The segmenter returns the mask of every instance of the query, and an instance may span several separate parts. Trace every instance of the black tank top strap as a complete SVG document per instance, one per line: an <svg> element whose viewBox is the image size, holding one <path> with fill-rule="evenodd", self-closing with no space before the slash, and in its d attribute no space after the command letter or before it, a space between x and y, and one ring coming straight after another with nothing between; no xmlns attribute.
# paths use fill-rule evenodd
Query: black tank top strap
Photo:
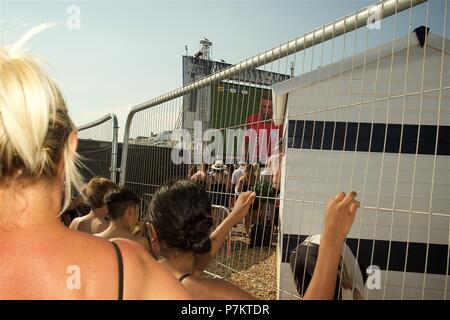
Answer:
<svg viewBox="0 0 450 320"><path fill-rule="evenodd" d="M117 256L118 266L118 300L123 300L124 279L123 264L123 260L121 252L118 246L115 242L111 241L115 250L116 256Z"/></svg>
<svg viewBox="0 0 450 320"><path fill-rule="evenodd" d="M192 274L188 273L183 275L177 280L181 283L185 278L186 278Z"/></svg>

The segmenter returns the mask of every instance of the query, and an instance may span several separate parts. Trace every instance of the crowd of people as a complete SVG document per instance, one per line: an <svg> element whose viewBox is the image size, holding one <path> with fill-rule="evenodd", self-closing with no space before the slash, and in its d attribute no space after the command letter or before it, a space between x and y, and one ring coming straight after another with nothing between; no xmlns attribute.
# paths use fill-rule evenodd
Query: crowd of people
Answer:
<svg viewBox="0 0 450 320"><path fill-rule="evenodd" d="M227 209L232 209L237 199L242 192L253 191L257 193L257 198L254 205L249 209L250 213L243 218L246 237L249 238L251 225L255 223L268 223L277 229L278 223L279 199L281 168L281 163L283 155L283 142L279 141L278 146L275 151L277 151L268 158L266 165L262 166L256 163L252 164L240 160L236 165L224 165L222 161L218 160L212 165L205 163L198 165L192 165L188 170L187 179L202 184L208 192L213 205L223 207Z"/></svg>
<svg viewBox="0 0 450 320"><path fill-rule="evenodd" d="M189 178L165 184L154 194L148 209L148 221L137 226L140 199L132 190L117 186L114 182L102 177L94 177L84 187L78 170L77 135L61 90L40 65L37 59L21 51L20 45L11 48L0 48L0 250L0 299L254 299L250 294L224 280L204 278L202 274L222 245L230 229L239 221L246 218L259 193L256 187L259 181L269 178L271 187L278 191L280 181L275 157L268 164L266 174L260 174L258 166L241 163L237 169L219 162L212 164L210 173L205 163ZM354 192L341 193L328 201L317 261L303 299L333 299L341 250L344 240L352 225L359 205ZM212 204L233 208L231 212L217 227L213 228ZM73 211L79 201L86 201L90 211L80 217L68 214L62 219L60 214L68 208Z"/></svg>

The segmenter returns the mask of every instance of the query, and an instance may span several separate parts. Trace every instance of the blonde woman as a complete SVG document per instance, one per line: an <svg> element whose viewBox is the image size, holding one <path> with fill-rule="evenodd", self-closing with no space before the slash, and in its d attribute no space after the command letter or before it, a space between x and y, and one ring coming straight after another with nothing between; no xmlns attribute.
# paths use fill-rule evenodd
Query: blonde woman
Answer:
<svg viewBox="0 0 450 320"><path fill-rule="evenodd" d="M60 223L59 214L69 205L72 188L80 187L80 179L76 167L77 136L60 90L32 56L21 54L16 44L9 49L0 48L0 250L0 299L176 299L190 298L185 289L137 243L127 240L116 240L112 242L81 232L71 230ZM36 30L33 30L17 43L21 44ZM60 196L64 192L64 201Z"/></svg>

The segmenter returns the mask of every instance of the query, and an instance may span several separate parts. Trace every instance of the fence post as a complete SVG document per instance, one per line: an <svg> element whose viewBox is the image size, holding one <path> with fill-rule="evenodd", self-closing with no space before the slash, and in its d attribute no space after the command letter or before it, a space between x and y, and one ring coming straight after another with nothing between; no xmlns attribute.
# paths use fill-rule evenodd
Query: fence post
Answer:
<svg viewBox="0 0 450 320"><path fill-rule="evenodd" d="M111 114L111 118L113 123L112 134L113 134L112 143L111 165L111 180L117 183L117 172L119 171L117 167L118 147L118 135L119 127L117 118L115 114Z"/></svg>
<svg viewBox="0 0 450 320"><path fill-rule="evenodd" d="M111 154L111 165L108 171L110 171L110 179L116 183L117 171L118 171L117 167L118 145L118 129L119 131L118 121L116 115L111 113L106 115L99 119L86 124L79 127L77 129L78 132L94 128L110 120L112 121L112 138L111 145L112 143Z"/></svg>

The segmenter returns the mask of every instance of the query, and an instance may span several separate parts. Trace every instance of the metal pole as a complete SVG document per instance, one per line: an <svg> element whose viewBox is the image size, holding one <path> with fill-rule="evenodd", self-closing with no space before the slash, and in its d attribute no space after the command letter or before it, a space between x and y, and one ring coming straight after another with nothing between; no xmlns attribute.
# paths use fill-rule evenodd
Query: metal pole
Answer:
<svg viewBox="0 0 450 320"><path fill-rule="evenodd" d="M117 118L115 114L111 114L111 118L113 123L112 133L113 135L112 144L111 165L111 180L117 183L117 174L118 170L117 167L118 147L118 135L119 127Z"/></svg>
<svg viewBox="0 0 450 320"><path fill-rule="evenodd" d="M116 183L118 169L117 168L118 146L118 129L119 131L118 121L116 115L111 113L106 115L99 119L91 122L87 124L81 126L77 128L77 131L81 131L89 129L95 127L104 123L110 120L112 121L112 147L111 156L110 179Z"/></svg>

